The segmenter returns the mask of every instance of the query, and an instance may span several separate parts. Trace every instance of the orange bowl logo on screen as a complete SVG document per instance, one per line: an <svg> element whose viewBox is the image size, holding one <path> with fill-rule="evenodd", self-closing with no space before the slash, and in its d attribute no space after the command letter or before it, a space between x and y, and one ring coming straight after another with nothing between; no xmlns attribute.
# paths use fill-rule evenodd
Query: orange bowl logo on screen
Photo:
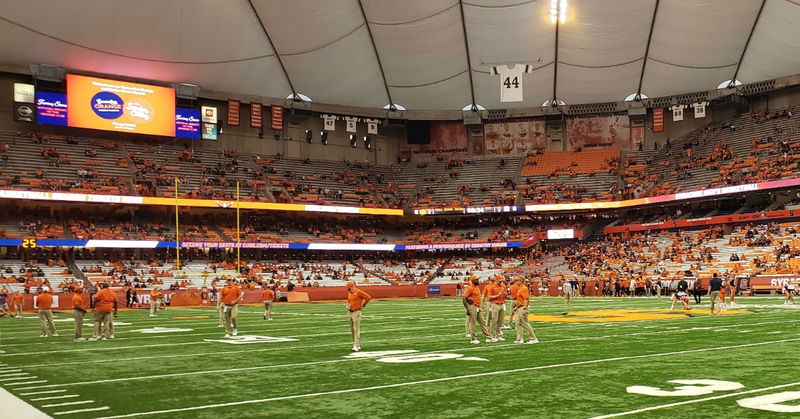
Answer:
<svg viewBox="0 0 800 419"><path fill-rule="evenodd" d="M172 88L68 74L67 79L67 98L71 105L68 114L68 125L74 127L167 136L175 136L175 96Z"/></svg>

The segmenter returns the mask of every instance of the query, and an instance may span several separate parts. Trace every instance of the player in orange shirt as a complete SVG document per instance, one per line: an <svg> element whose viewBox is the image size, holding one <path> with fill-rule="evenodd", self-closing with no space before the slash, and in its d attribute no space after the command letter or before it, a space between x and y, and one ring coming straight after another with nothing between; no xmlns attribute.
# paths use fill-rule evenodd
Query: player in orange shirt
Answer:
<svg viewBox="0 0 800 419"><path fill-rule="evenodd" d="M224 313L224 325L226 333L224 337L237 336L238 334L238 305L244 296L243 292L237 284L230 277L227 284L220 293L221 295L220 299L222 304L222 308Z"/></svg>
<svg viewBox="0 0 800 419"><path fill-rule="evenodd" d="M53 298L48 289L39 287L37 291L36 302L42 332L41 337L55 336L59 336L54 323L52 313Z"/></svg>
<svg viewBox="0 0 800 419"><path fill-rule="evenodd" d="M478 285L479 284L478 279L473 279L470 286L469 285L464 293L462 301L466 310L467 319L466 322L466 328L472 344L479 344L480 342L475 331L475 324L477 323L480 327L482 333L486 339L491 338L485 322L482 316L480 316L480 308L482 295Z"/></svg>
<svg viewBox="0 0 800 419"><path fill-rule="evenodd" d="M157 317L157 312L159 308L161 297L162 299L162 294L160 291L158 286L154 286L150 292L150 312L149 317Z"/></svg>
<svg viewBox="0 0 800 419"><path fill-rule="evenodd" d="M508 314L509 312L508 320L503 323L502 329L511 329L511 325L513 322L514 310L515 306L514 301L516 298L516 293L519 287L516 280L520 278L517 276L512 284L509 288L508 294L509 298L508 302L510 303L511 310L507 310Z"/></svg>
<svg viewBox="0 0 800 419"><path fill-rule="evenodd" d="M83 295L83 287L74 287L72 291L71 301L73 309L74 325L74 341L77 342L87 340L82 335L84 316L87 311L84 306Z"/></svg>
<svg viewBox="0 0 800 419"><path fill-rule="evenodd" d="M265 308L263 316L264 320L272 320L272 315L271 315L274 298L274 291L264 284L262 292L262 300L264 304L264 308Z"/></svg>
<svg viewBox="0 0 800 419"><path fill-rule="evenodd" d="M116 315L117 309L117 301L116 294L109 288L109 283L101 283L99 291L93 296L94 304L94 319L93 336L88 340L95 341L102 339L114 339L112 312Z"/></svg>
<svg viewBox="0 0 800 419"><path fill-rule="evenodd" d="M14 314L16 318L22 318L22 312L23 300L24 302L23 296L19 291L15 291L12 295L11 303L14 309Z"/></svg>
<svg viewBox="0 0 800 419"><path fill-rule="evenodd" d="M485 341L489 342L496 342L506 340L500 336L502 335L500 329L502 324L505 299L505 288L500 284L498 279L494 279L489 286L489 289L486 296L487 296L489 303L489 312L487 326L490 336L491 337Z"/></svg>
<svg viewBox="0 0 800 419"><path fill-rule="evenodd" d="M535 335L534 331L530 325L528 317L530 300L530 294L528 289L522 279L518 277L516 283L518 287L515 298L514 314L516 325L516 337L515 344L521 344L526 342L523 339L523 331L527 332L529 339L528 344L535 344L539 342Z"/></svg>
<svg viewBox="0 0 800 419"><path fill-rule="evenodd" d="M371 297L365 292L355 287L355 283L352 281L347 281L347 288L348 293L347 298L347 304L349 315L349 320L353 342L352 351L361 351L360 340L360 335L361 317L362 311L371 299Z"/></svg>

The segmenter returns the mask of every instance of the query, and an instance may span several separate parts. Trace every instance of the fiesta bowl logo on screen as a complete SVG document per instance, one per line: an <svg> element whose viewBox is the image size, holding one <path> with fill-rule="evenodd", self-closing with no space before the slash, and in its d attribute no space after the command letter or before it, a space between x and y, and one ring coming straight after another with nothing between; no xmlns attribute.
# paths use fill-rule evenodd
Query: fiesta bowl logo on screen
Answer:
<svg viewBox="0 0 800 419"><path fill-rule="evenodd" d="M173 88L130 82L67 74L67 91L68 101L71 105L68 115L68 126L75 127L174 137L176 132L175 109L175 94Z"/></svg>
<svg viewBox="0 0 800 419"><path fill-rule="evenodd" d="M109 92L101 92L93 95L91 102L92 110L99 116L105 119L116 119L123 115L123 100L116 94Z"/></svg>

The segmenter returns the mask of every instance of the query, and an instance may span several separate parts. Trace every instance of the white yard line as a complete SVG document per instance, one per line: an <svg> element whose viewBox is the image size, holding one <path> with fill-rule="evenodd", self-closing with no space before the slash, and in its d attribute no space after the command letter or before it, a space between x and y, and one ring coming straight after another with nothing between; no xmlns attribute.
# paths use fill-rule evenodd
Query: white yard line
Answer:
<svg viewBox="0 0 800 419"><path fill-rule="evenodd" d="M39 377L35 376L28 376L27 377L28 373L22 373L18 374L14 374L19 376L15 377L9 378L4 378L0 379L0 382L5 381L16 381L24 379L35 379Z"/></svg>
<svg viewBox="0 0 800 419"><path fill-rule="evenodd" d="M20 393L20 395L26 396L30 395L49 394L55 393L66 392L66 390L64 389L61 389L57 390L51 390L32 392Z"/></svg>
<svg viewBox="0 0 800 419"><path fill-rule="evenodd" d="M55 407L68 406L74 405L87 404L94 403L94 401L92 400L85 400L83 401L79 401L69 402L50 404L42 405L43 408Z"/></svg>
<svg viewBox="0 0 800 419"><path fill-rule="evenodd" d="M501 375L547 369L621 361L625 361L633 359L652 358L703 352L715 351L798 341L800 338L737 345L678 351L592 360L513 369L446 377L375 386L311 393L266 398L179 408L135 413L111 416L100 419L123 418L208 409L222 407L262 403L284 400L307 398L322 396L404 387L490 376Z"/></svg>
<svg viewBox="0 0 800 419"><path fill-rule="evenodd" d="M2 406L2 416L5 417L19 419L48 419L50 417L24 401L18 398L9 392L2 388L0 388L0 406Z"/></svg>
<svg viewBox="0 0 800 419"><path fill-rule="evenodd" d="M48 381L46 380L36 380L34 381L28 381L20 382L6 383L3 385L8 386L24 385L35 384L45 383Z"/></svg>
<svg viewBox="0 0 800 419"><path fill-rule="evenodd" d="M107 406L101 406L103 407L92 408L73 410L61 412L57 412L53 414L55 415L66 415L78 413L89 412L107 410L110 408Z"/></svg>
<svg viewBox="0 0 800 419"><path fill-rule="evenodd" d="M698 399L689 400L654 406L627 411L592 417L591 419L599 419L617 417L666 408L690 404L726 398L748 394L783 388L796 386L800 385L800 382L779 385L744 391L719 395Z"/></svg>
<svg viewBox="0 0 800 419"><path fill-rule="evenodd" d="M80 397L79 395L62 395L58 396L52 396L33 398L29 400L33 401L41 401L58 399L62 399Z"/></svg>

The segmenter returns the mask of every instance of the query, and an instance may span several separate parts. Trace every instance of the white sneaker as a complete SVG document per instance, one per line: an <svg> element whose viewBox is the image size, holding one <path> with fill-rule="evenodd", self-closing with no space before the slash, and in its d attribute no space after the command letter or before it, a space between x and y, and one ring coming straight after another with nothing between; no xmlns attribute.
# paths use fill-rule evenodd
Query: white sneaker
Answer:
<svg viewBox="0 0 800 419"><path fill-rule="evenodd" d="M75 338L74 341L77 342L85 341L88 339L81 337L77 338Z"/></svg>
<svg viewBox="0 0 800 419"><path fill-rule="evenodd" d="M533 339L529 341L528 340L527 344L535 344L539 343L538 339Z"/></svg>
<svg viewBox="0 0 800 419"><path fill-rule="evenodd" d="M149 316L150 318L157 317L155 315L150 314Z"/></svg>
<svg viewBox="0 0 800 419"><path fill-rule="evenodd" d="M472 335L468 333L464 335L466 336L464 337L468 337L468 338L472 336Z"/></svg>
<svg viewBox="0 0 800 419"><path fill-rule="evenodd" d="M238 334L238 330L234 329L233 333L232 334L233 336L237 336Z"/></svg>
<svg viewBox="0 0 800 419"><path fill-rule="evenodd" d="M497 342L501 341L505 341L506 340L502 337L499 337L495 338L496 343Z"/></svg>
<svg viewBox="0 0 800 419"><path fill-rule="evenodd" d="M115 336L113 335L111 335L107 338L110 339L115 339Z"/></svg>
<svg viewBox="0 0 800 419"><path fill-rule="evenodd" d="M53 336L57 337L60 335L57 333L55 333L50 336Z"/></svg>
<svg viewBox="0 0 800 419"><path fill-rule="evenodd" d="M91 337L93 338L89 338L88 341L92 341L93 342L99 340L99 338L95 337Z"/></svg>
<svg viewBox="0 0 800 419"><path fill-rule="evenodd" d="M222 324L218 324L217 328L218 327L220 327L220 328L224 326Z"/></svg>
<svg viewBox="0 0 800 419"><path fill-rule="evenodd" d="M511 328L511 326L505 325L504 325L500 328L503 329L510 330Z"/></svg>
<svg viewBox="0 0 800 419"><path fill-rule="evenodd" d="M232 336L228 333L227 333L223 336L226 338L228 338Z"/></svg>
<svg viewBox="0 0 800 419"><path fill-rule="evenodd" d="M512 343L517 344L522 344L525 342L522 340L516 340Z"/></svg>
<svg viewBox="0 0 800 419"><path fill-rule="evenodd" d="M475 339L474 339L469 342L472 344L479 344L480 342L479 340Z"/></svg>
<svg viewBox="0 0 800 419"><path fill-rule="evenodd" d="M40 337L44 337L42 338L47 337L49 336L46 334L41 334Z"/></svg>
<svg viewBox="0 0 800 419"><path fill-rule="evenodd" d="M493 343L497 341L493 338L488 338L484 341L487 343Z"/></svg>
<svg viewBox="0 0 800 419"><path fill-rule="evenodd" d="M357 352L361 349L355 346L353 348L352 346L352 350L353 352Z"/></svg>

